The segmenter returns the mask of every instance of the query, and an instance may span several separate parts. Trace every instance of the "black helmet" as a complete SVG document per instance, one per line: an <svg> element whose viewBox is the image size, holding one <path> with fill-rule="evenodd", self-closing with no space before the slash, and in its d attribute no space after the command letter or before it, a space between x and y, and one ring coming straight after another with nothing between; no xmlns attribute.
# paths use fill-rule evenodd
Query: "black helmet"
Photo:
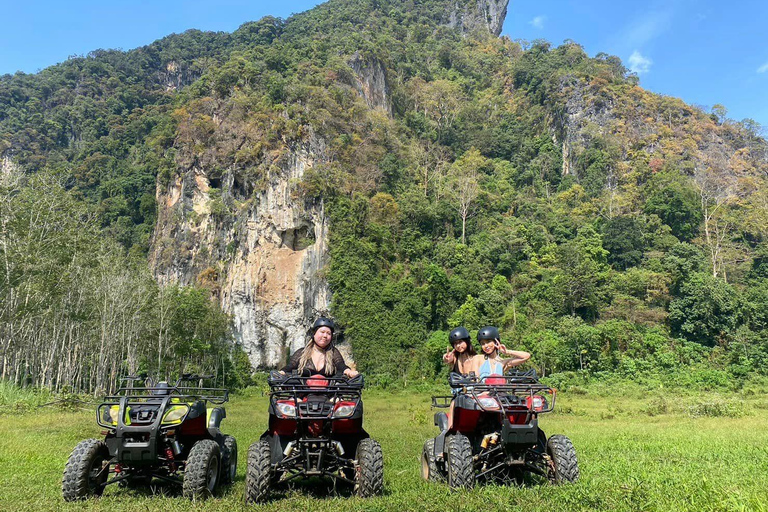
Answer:
<svg viewBox="0 0 768 512"><path fill-rule="evenodd" d="M500 336L498 328L491 326L487 326L480 329L477 334L477 339L479 343L483 340L487 340L500 339Z"/></svg>
<svg viewBox="0 0 768 512"><path fill-rule="evenodd" d="M467 329L463 326L459 326L450 331L449 336L449 342L453 345L460 340L470 340L470 335Z"/></svg>
<svg viewBox="0 0 768 512"><path fill-rule="evenodd" d="M312 326L311 331L313 334L321 327L328 327L333 334L335 331L335 327L334 323L331 319L324 317L319 317Z"/></svg>

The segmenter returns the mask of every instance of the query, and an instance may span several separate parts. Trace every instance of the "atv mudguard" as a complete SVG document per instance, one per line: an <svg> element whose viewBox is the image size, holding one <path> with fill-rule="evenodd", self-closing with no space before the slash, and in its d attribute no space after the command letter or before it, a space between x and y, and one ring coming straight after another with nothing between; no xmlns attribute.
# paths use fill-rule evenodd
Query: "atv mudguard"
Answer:
<svg viewBox="0 0 768 512"><path fill-rule="evenodd" d="M439 435L435 438L434 449L434 455L436 460L444 460L445 446L445 437L449 430L449 422L447 414L444 412L437 412L434 416L434 423L441 431Z"/></svg>

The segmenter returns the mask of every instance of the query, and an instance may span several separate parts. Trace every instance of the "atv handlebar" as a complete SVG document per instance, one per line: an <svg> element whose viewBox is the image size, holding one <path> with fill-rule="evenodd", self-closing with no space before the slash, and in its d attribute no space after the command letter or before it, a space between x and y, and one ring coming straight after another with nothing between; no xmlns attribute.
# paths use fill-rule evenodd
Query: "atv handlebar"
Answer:
<svg viewBox="0 0 768 512"><path fill-rule="evenodd" d="M526 372L512 371L505 375L494 375L477 378L473 372L468 375L463 375L453 372L449 376L449 384L454 390L455 395L465 395L471 398L480 410L487 412L499 410L503 411L511 409L528 408L538 413L551 412L554 408L556 391L546 385L540 384L535 369ZM441 408L449 407L451 401L456 397L450 396L432 396L432 407ZM490 408L485 406L479 398L493 398L497 407Z"/></svg>
<svg viewBox="0 0 768 512"><path fill-rule="evenodd" d="M364 377L360 374L351 378L339 374L329 377L318 374L316 375L300 375L294 371L292 374L283 374L278 371L272 370L268 377L268 385L274 390L278 390L282 391L289 390L321 392L324 388L329 391L346 390L361 390L364 386Z"/></svg>
<svg viewBox="0 0 768 512"><path fill-rule="evenodd" d="M504 379L504 385L513 384L522 384L539 385L539 378L534 369L527 371L510 371L503 375L491 375L478 378L474 372L467 374L460 374L456 372L451 372L448 378L450 387L456 389L469 386L486 384L487 379Z"/></svg>

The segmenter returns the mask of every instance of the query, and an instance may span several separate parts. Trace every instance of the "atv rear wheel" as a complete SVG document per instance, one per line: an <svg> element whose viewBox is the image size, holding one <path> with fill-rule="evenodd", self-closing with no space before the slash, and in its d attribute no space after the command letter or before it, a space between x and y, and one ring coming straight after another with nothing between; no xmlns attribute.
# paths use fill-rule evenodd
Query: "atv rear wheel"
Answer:
<svg viewBox="0 0 768 512"><path fill-rule="evenodd" d="M356 455L357 463L355 468L354 489L354 493L360 497L371 497L381 493L383 486L383 454L379 443L371 438L361 439L357 446Z"/></svg>
<svg viewBox="0 0 768 512"><path fill-rule="evenodd" d="M448 484L451 489L466 488L473 488L475 481L475 477L472 458L472 451L471 444L468 438L461 434L457 434L446 437L447 447L447 468Z"/></svg>
<svg viewBox="0 0 768 512"><path fill-rule="evenodd" d="M62 481L62 493L65 501L74 501L102 495L109 474L109 466L110 456L108 448L104 442L94 439L89 439L80 442L71 453L65 468Z"/></svg>
<svg viewBox="0 0 768 512"><path fill-rule="evenodd" d="M425 441L423 448L421 462L421 473L424 480L431 482L445 482L445 474L438 466L434 453L435 438L431 438Z"/></svg>
<svg viewBox="0 0 768 512"><path fill-rule="evenodd" d="M183 496L193 499L203 499L212 495L219 481L221 454L219 445L214 440L206 439L195 442L187 459L183 482Z"/></svg>
<svg viewBox="0 0 768 512"><path fill-rule="evenodd" d="M550 482L556 484L574 482L578 480L580 474L575 449L569 438L563 435L552 435L547 442L547 452L551 459L550 467L548 473L548 478Z"/></svg>
<svg viewBox="0 0 768 512"><path fill-rule="evenodd" d="M245 481L245 501L247 504L264 502L268 496L270 487L271 473L271 451L269 441L265 439L252 444L249 448L247 464L247 469Z"/></svg>
<svg viewBox="0 0 768 512"><path fill-rule="evenodd" d="M237 447L237 443L234 437L229 435L224 435L224 448L222 452L222 458L221 481L222 485L228 485L234 482L236 475L238 458Z"/></svg>

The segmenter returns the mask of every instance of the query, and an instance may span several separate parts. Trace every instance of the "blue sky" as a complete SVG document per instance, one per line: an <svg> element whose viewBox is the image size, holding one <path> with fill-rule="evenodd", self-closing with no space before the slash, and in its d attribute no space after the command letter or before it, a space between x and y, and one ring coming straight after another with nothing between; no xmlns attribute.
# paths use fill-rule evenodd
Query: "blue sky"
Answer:
<svg viewBox="0 0 768 512"><path fill-rule="evenodd" d="M732 119L751 118L768 127L768 2L753 0L726 2L711 0L651 0L643 2L626 2L619 0L565 0L533 1L511 0L503 34L513 39L547 39L556 46L569 39L581 44L590 55L603 52L619 56L627 66L639 72L641 86L658 93L679 97L687 102L707 107L719 103L725 105ZM0 36L0 73L33 72L66 59L70 55L84 54L96 48L120 48L126 50L147 44L166 35L191 28L231 32L244 22L256 20L267 14L284 18L318 4L317 0L288 0L281 2L254 0L155 0L100 0L36 1L0 0L4 21Z"/></svg>

